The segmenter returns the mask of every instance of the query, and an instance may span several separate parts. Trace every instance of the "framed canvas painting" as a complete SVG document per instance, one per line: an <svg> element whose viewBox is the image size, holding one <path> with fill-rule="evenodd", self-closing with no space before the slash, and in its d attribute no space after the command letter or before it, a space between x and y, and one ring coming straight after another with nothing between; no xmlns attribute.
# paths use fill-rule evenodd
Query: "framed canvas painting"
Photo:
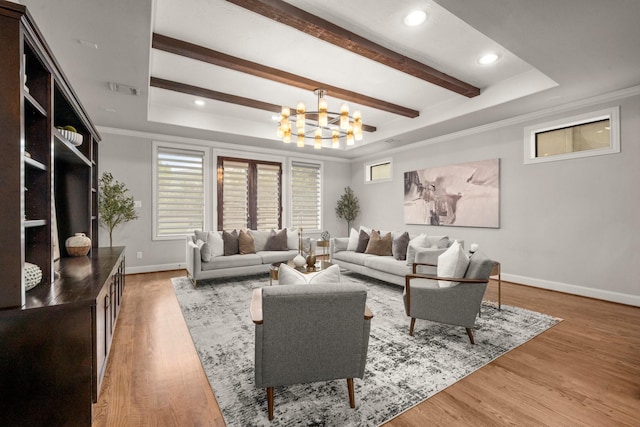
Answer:
<svg viewBox="0 0 640 427"><path fill-rule="evenodd" d="M407 172L404 173L404 220L406 224L416 224L499 228L500 187L499 182L499 159L486 160L438 167Z"/></svg>

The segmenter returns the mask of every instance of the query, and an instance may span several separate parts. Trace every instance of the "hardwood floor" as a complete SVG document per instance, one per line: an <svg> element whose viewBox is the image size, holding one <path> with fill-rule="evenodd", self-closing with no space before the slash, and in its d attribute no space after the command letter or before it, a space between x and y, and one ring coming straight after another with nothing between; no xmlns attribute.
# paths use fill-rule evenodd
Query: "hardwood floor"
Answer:
<svg viewBox="0 0 640 427"><path fill-rule="evenodd" d="M502 281L502 303L526 308L563 318L563 322L491 363L386 424L390 427L471 425L476 426L514 425L523 426L640 426L640 308L617 304L507 283ZM94 407L94 426L225 426L224 422L195 350L172 289L170 278L186 274L181 271L126 276L125 294L99 401ZM497 286L494 281L488 288L486 299L497 300Z"/></svg>

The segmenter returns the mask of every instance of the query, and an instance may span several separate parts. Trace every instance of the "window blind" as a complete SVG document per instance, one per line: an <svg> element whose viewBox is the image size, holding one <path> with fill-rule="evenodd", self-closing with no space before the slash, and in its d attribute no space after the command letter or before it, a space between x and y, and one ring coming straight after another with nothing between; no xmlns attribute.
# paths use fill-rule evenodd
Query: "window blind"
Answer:
<svg viewBox="0 0 640 427"><path fill-rule="evenodd" d="M297 162L293 162L291 170L292 206L292 221L295 226L300 227L306 230L321 230L321 177L319 164L313 164Z"/></svg>
<svg viewBox="0 0 640 427"><path fill-rule="evenodd" d="M161 236L181 235L191 233L196 229L204 229L204 152L158 147L156 162L156 235Z"/></svg>

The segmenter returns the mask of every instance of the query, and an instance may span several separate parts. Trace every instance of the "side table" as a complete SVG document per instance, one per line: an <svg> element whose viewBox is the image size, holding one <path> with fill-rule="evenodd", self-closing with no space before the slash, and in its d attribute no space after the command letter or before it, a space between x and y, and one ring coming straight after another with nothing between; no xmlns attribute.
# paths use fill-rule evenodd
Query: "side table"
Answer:
<svg viewBox="0 0 640 427"><path fill-rule="evenodd" d="M317 240L316 243L316 248L321 247L322 249L322 253L320 254L316 254L316 259L320 260L329 261L330 261L329 251L330 241L328 240Z"/></svg>
<svg viewBox="0 0 640 427"><path fill-rule="evenodd" d="M501 309L501 266L500 262L494 261L493 262L493 266L491 271L490 276L497 276L498 278L498 307L500 311Z"/></svg>

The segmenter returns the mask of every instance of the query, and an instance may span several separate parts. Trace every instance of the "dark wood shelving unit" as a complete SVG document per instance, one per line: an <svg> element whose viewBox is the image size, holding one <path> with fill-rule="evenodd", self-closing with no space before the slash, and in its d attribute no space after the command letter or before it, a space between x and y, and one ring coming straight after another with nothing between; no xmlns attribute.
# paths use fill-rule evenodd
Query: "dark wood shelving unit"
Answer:
<svg viewBox="0 0 640 427"><path fill-rule="evenodd" d="M0 214L0 233L3 249L0 253L0 357L0 425L91 425L93 404L97 401L124 288L124 247L98 248L98 133L25 6L16 3L0 0L0 127L3 131L0 165L0 199L4 202ZM69 257L64 246L65 239L80 232L92 239L92 249L87 257ZM25 292L25 263L35 264L42 272L42 281L34 288ZM73 144L56 128L72 125L82 136L82 144Z"/></svg>

